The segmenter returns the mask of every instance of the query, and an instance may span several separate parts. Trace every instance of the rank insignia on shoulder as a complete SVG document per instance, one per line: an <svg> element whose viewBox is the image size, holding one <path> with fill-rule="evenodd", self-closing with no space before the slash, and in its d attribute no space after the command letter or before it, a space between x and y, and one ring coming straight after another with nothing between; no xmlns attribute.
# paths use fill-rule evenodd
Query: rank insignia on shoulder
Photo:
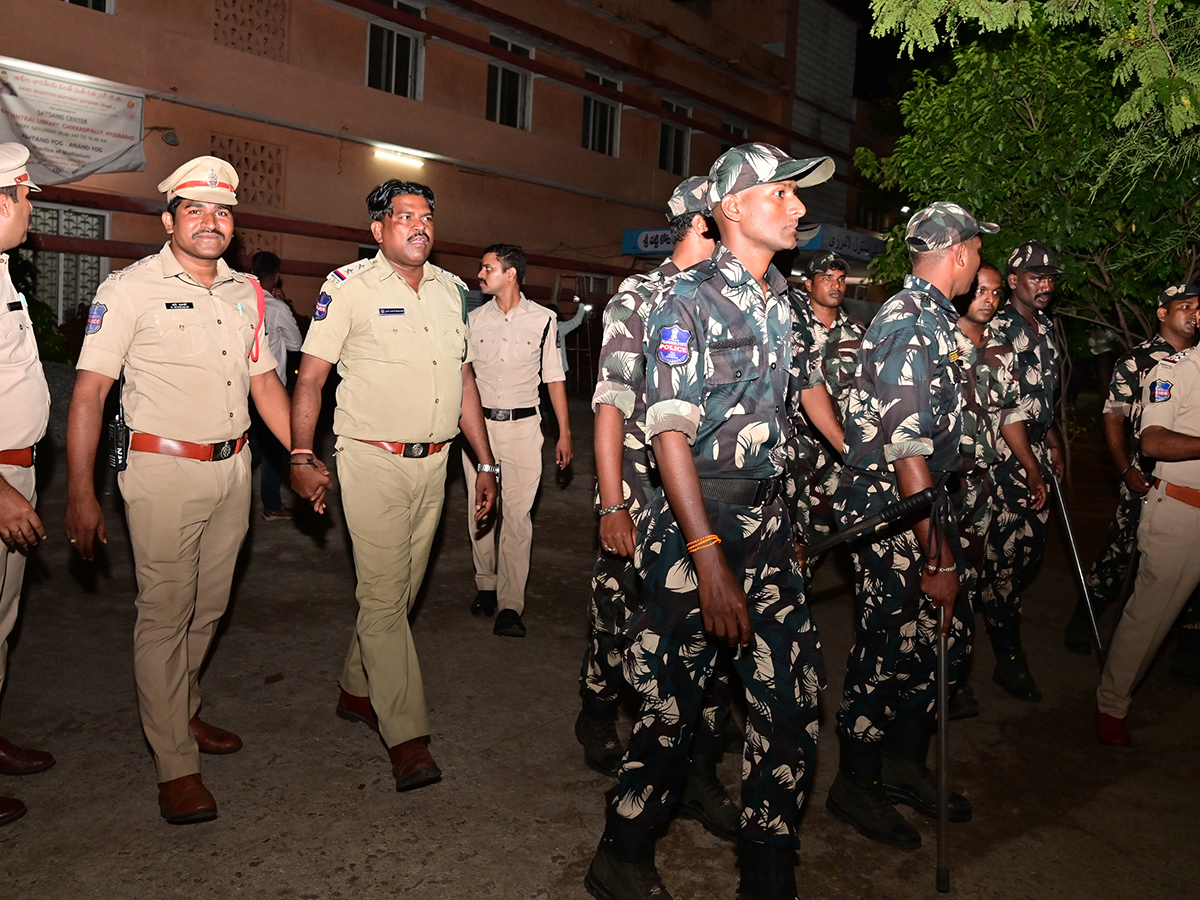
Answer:
<svg viewBox="0 0 1200 900"><path fill-rule="evenodd" d="M332 299L327 293L321 292L316 302L313 315L314 321L320 321L326 318L329 305Z"/></svg>
<svg viewBox="0 0 1200 900"><path fill-rule="evenodd" d="M1155 403L1168 401L1171 397L1171 393L1172 383L1161 380L1156 380L1151 383L1150 390L1150 402Z"/></svg>
<svg viewBox="0 0 1200 900"><path fill-rule="evenodd" d="M85 327L85 335L89 335L97 333L102 327L103 318L108 309L101 303L94 303L90 306Z"/></svg>
<svg viewBox="0 0 1200 900"><path fill-rule="evenodd" d="M402 307L395 308L379 308L378 314L382 316L404 316L406 313L406 308Z"/></svg>
<svg viewBox="0 0 1200 900"><path fill-rule="evenodd" d="M949 362L955 363L959 360L960 356L958 349L956 348L950 352L949 357Z"/></svg>
<svg viewBox="0 0 1200 900"><path fill-rule="evenodd" d="M690 358L689 344L691 336L690 332L675 326L668 326L662 329L660 336L660 343L657 355L660 361L669 365L676 366L686 363Z"/></svg>

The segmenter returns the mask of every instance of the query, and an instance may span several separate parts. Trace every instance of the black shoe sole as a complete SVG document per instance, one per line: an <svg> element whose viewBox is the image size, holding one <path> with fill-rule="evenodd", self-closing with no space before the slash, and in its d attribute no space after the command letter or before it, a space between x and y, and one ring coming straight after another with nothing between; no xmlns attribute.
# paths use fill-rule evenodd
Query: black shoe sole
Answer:
<svg viewBox="0 0 1200 900"><path fill-rule="evenodd" d="M614 778L619 776L620 763L623 756L623 752L615 757L610 765L606 765L603 759L588 756L585 748L584 761L588 767L601 774ZM574 730L578 742L586 748L586 744L577 719Z"/></svg>
<svg viewBox="0 0 1200 900"><path fill-rule="evenodd" d="M179 825L196 824L214 820L219 817L217 809L202 809L184 815L170 816L160 812L168 824L175 825Z"/></svg>
<svg viewBox="0 0 1200 900"><path fill-rule="evenodd" d="M678 809L678 816L699 822L705 830L714 836L725 841L736 842L739 838L739 831L731 831L719 825L700 810L681 803Z"/></svg>
<svg viewBox="0 0 1200 900"><path fill-rule="evenodd" d="M438 767L428 767L417 771L402 779L396 778L396 792L403 792L423 787L441 781L442 773Z"/></svg>
<svg viewBox="0 0 1200 900"><path fill-rule="evenodd" d="M877 842L899 847L903 849L913 850L921 848L921 841L920 834L916 835L915 841L911 839L901 839L887 832L881 832L861 826L855 818L830 796L826 801L826 807L828 811L840 820L854 827L861 835Z"/></svg>
<svg viewBox="0 0 1200 900"><path fill-rule="evenodd" d="M471 615L478 618L490 618L496 613L496 605L491 605L487 607L472 604L470 611Z"/></svg>
<svg viewBox="0 0 1200 900"><path fill-rule="evenodd" d="M903 788L885 784L884 789L888 798L892 803L905 805L928 817L936 819L938 815L937 806L926 804L916 793ZM973 813L973 809L969 808L967 810L955 812L952 808L949 813L949 822L964 823L971 820Z"/></svg>
<svg viewBox="0 0 1200 900"><path fill-rule="evenodd" d="M337 707L335 711L336 716L348 722L365 725L374 732L379 733L378 725L362 715Z"/></svg>

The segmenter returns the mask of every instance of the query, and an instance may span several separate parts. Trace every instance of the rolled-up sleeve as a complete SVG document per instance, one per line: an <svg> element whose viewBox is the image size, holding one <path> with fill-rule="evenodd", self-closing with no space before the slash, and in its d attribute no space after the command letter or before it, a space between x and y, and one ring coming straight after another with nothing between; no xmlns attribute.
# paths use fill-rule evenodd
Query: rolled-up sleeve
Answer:
<svg viewBox="0 0 1200 900"><path fill-rule="evenodd" d="M592 398L592 410L602 404L615 406L626 420L631 416L635 407L637 392L644 390L646 369L644 353L645 315L644 300L634 291L624 291L614 296L606 306L603 318L604 327L597 384Z"/></svg>
<svg viewBox="0 0 1200 900"><path fill-rule="evenodd" d="M699 430L703 394L705 389L705 366L702 330L698 328L694 313L687 303L670 296L664 303L654 307L646 326L645 361L647 376L647 407L646 432L648 440L666 431L676 431L684 434L690 444L694 444Z"/></svg>

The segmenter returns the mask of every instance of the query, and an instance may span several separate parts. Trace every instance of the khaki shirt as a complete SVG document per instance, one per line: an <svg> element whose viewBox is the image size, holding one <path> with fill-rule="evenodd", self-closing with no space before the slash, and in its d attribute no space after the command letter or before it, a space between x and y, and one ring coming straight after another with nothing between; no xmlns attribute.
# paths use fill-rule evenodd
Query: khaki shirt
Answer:
<svg viewBox="0 0 1200 900"><path fill-rule="evenodd" d="M557 316L550 310L530 301L522 294L517 305L506 315L493 298L469 314L470 333L475 359L473 366L482 404L485 408L509 409L539 407L539 384L566 381L558 346Z"/></svg>
<svg viewBox="0 0 1200 900"><path fill-rule="evenodd" d="M31 320L24 297L17 293L11 280L7 254L0 254L0 450L16 450L31 447L44 436L49 418L50 394L39 357Z"/></svg>
<svg viewBox="0 0 1200 900"><path fill-rule="evenodd" d="M1142 431L1156 425L1184 435L1200 438L1200 351L1193 348L1164 358L1151 371L1144 382L1142 410L1140 424ZM1173 462L1157 461L1154 473L1156 477L1171 483L1200 490L1200 458Z"/></svg>
<svg viewBox="0 0 1200 900"><path fill-rule="evenodd" d="M462 365L473 360L464 313L466 286L458 277L426 262L419 291L414 291L379 252L374 258L361 260L332 272L322 287L302 352L335 364L342 379L338 388L333 430L340 436L363 440L410 442L444 442L458 434L462 395Z"/></svg>
<svg viewBox="0 0 1200 900"><path fill-rule="evenodd" d="M250 361L258 312L256 294L247 276L218 261L218 275L211 289L203 286L182 269L168 242L161 251L109 276L99 288L92 306L77 368L117 379L125 367L124 407L130 429L170 439L210 444L239 437L249 428L248 398L250 377L274 370L276 363L263 333L259 335L259 361Z"/></svg>

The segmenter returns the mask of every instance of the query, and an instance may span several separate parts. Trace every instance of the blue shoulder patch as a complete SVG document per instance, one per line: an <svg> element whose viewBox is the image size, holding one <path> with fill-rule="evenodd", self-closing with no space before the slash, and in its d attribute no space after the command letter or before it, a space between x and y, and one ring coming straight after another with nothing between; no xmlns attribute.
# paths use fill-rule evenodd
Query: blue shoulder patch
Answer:
<svg viewBox="0 0 1200 900"><path fill-rule="evenodd" d="M691 333L676 326L667 326L660 332L660 342L658 350L658 357L661 362L674 366L682 365L690 360L690 343Z"/></svg>
<svg viewBox="0 0 1200 900"><path fill-rule="evenodd" d="M1150 386L1150 403L1156 403L1168 401L1171 397L1172 383L1164 380L1154 380Z"/></svg>
<svg viewBox="0 0 1200 900"><path fill-rule="evenodd" d="M97 333L102 328L103 318L108 309L101 303L93 303L89 309L85 330L85 335L89 335Z"/></svg>
<svg viewBox="0 0 1200 900"><path fill-rule="evenodd" d="M316 302L313 315L314 321L320 321L326 318L329 305L332 299L330 295L324 292L321 292Z"/></svg>

